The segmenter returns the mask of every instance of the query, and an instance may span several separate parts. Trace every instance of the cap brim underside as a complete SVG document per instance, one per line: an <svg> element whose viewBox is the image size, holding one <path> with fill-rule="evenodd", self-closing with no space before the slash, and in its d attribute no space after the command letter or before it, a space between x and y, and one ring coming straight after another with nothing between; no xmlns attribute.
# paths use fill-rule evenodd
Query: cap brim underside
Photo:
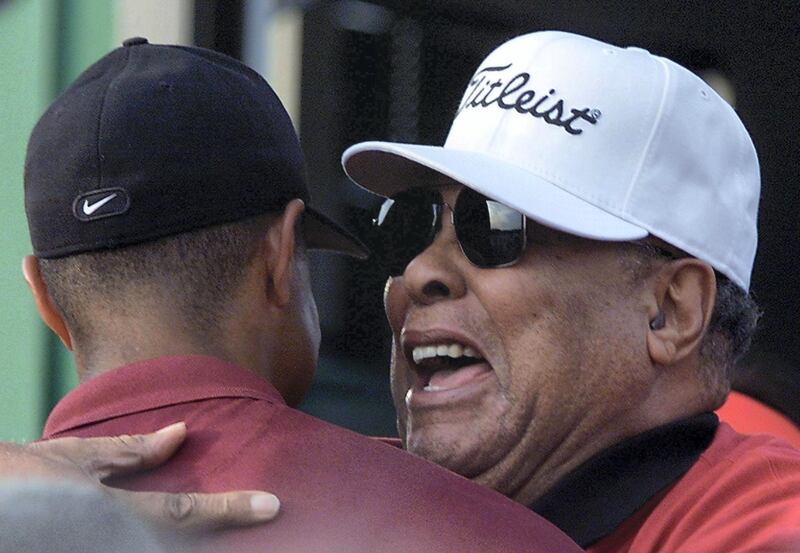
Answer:
<svg viewBox="0 0 800 553"><path fill-rule="evenodd" d="M357 238L351 233L340 226L328 217L311 207L306 207L306 216L304 220L307 246L311 249L315 249L338 252L360 259L366 259L369 255L369 249Z"/></svg>
<svg viewBox="0 0 800 553"><path fill-rule="evenodd" d="M649 234L646 229L628 222L578 197L533 173L485 154L439 147L383 142L366 142L349 147L343 154L342 163L346 173L355 183L369 191L383 196L390 197L406 189L439 184L444 176L518 210L531 219L549 227L586 238L610 241L623 241L641 239Z"/></svg>

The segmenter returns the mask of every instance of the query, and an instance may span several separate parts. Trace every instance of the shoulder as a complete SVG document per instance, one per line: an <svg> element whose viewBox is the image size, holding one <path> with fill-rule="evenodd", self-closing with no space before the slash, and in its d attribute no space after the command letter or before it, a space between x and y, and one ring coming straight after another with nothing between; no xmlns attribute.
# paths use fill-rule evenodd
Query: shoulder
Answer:
<svg viewBox="0 0 800 553"><path fill-rule="evenodd" d="M766 489L788 486L792 488L800 485L800 450L780 438L764 434L748 435L738 433L725 423L721 423L713 442L686 476L687 483L703 483L713 489L718 489L723 482L733 479L739 481L735 490L742 491L755 488Z"/></svg>
<svg viewBox="0 0 800 553"><path fill-rule="evenodd" d="M580 549L559 530L527 508L494 491L479 485L393 446L325 422L288 407L281 407L262 429L259 439L263 444L257 453L257 468L267 474L262 487L276 493L282 500L282 515L270 524L265 534L273 543L292 544L304 551L315 551L303 529L315 528L326 546L343 551L460 551L576 552Z"/></svg>
<svg viewBox="0 0 800 553"><path fill-rule="evenodd" d="M768 551L800 551L800 452L785 441L766 435L740 435L723 422L719 428L712 444L701 456L689 472L672 487L654 509L644 525L671 545L664 550L687 550L707 552Z"/></svg>
<svg viewBox="0 0 800 553"><path fill-rule="evenodd" d="M737 391L731 391L726 401L716 412L720 419L726 422L738 432L750 434L767 433L782 438L796 447L800 447L800 427L790 418L781 412L753 397Z"/></svg>

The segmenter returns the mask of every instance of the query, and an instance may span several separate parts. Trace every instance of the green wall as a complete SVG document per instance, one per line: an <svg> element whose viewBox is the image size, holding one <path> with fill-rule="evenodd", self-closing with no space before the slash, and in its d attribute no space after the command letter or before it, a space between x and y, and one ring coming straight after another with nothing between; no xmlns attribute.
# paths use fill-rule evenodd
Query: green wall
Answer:
<svg viewBox="0 0 800 553"><path fill-rule="evenodd" d="M0 367L2 382L0 386L0 440L29 440L38 437L46 414L53 403L75 383L70 357L40 322L20 272L20 260L30 249L23 204L23 167L27 138L38 117L57 93L88 65L111 48L112 3L106 0L7 0L0 4L0 179L0 220L3 226L0 235L0 349L4 354Z"/></svg>

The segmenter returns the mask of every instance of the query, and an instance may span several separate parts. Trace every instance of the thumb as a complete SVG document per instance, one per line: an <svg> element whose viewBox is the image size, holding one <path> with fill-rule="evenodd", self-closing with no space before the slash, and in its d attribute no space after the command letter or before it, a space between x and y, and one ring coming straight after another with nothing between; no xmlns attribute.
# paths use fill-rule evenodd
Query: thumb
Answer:
<svg viewBox="0 0 800 553"><path fill-rule="evenodd" d="M171 457L185 440L187 431L185 423L178 422L152 433L136 435L125 435L97 438L62 438L34 444L36 452L46 455L58 455L76 464L88 474L102 480L114 475L126 474L151 468L162 464Z"/></svg>

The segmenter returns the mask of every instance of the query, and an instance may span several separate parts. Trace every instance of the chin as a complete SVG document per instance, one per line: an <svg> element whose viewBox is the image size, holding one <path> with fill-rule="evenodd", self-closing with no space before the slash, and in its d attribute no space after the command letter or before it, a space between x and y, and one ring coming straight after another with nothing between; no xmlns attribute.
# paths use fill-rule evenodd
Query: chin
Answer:
<svg viewBox="0 0 800 553"><path fill-rule="evenodd" d="M481 474L491 467L494 460L486 457L487 451L498 451L494 447L486 448L487 443L481 440L479 436L472 435L468 429L460 428L447 428L448 425L437 425L445 428L426 428L422 430L415 430L410 426L406 426L406 449L411 453L468 478L473 478Z"/></svg>

